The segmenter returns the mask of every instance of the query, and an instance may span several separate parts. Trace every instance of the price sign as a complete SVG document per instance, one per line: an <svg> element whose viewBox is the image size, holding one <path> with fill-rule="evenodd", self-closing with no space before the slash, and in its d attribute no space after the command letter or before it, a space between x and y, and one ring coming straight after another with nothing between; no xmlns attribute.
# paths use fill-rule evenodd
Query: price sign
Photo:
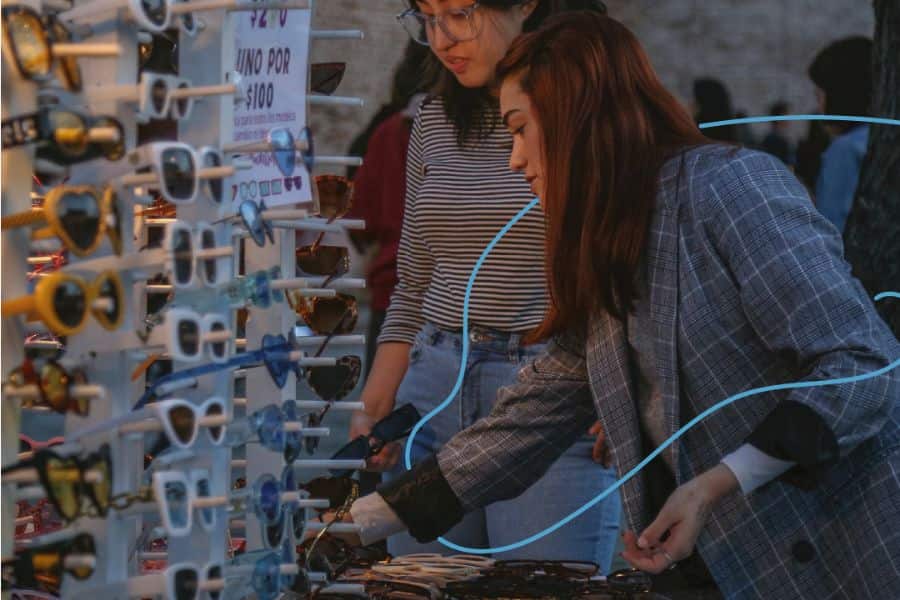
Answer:
<svg viewBox="0 0 900 600"><path fill-rule="evenodd" d="M235 71L241 75L242 101L234 107L234 142L264 142L271 129L288 128L296 137L306 123L306 103L310 21L311 11L307 9L258 9L235 13L236 25ZM243 200L265 201L268 207L312 201L310 176L299 155L291 172L283 172L271 152L249 154L254 169L240 170L231 179L231 198L235 209Z"/></svg>

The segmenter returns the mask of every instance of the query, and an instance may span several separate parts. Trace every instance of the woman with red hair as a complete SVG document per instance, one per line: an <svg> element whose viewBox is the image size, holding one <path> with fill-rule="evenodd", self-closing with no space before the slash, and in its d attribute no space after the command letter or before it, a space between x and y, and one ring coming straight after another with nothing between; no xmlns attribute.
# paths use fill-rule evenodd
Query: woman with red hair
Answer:
<svg viewBox="0 0 900 600"><path fill-rule="evenodd" d="M624 557L637 568L678 580L672 585L694 597L797 599L894 597L900 587L900 531L893 524L900 522L900 376L886 368L900 357L900 347L843 259L840 234L812 205L804 188L781 162L763 153L716 144L702 136L687 113L659 81L637 39L612 18L584 13L560 16L518 39L498 68L501 114L514 139L510 167L525 174L546 213L546 260L551 306L535 338L551 340L547 350L520 373L517 383L501 390L493 414L463 431L405 475L356 502L350 512L366 542L401 528L424 540L442 534L467 511L523 493L598 415L620 478L699 414L745 390L789 382L802 385L742 398L704 417L620 488L627 521ZM841 385L816 383L880 371Z"/></svg>

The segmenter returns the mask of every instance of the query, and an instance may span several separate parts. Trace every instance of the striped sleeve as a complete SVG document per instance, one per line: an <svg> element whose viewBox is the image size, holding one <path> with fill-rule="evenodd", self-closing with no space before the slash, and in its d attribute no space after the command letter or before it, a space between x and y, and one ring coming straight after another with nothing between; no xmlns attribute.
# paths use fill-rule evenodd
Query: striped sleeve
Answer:
<svg viewBox="0 0 900 600"><path fill-rule="evenodd" d="M420 230L416 212L416 200L423 176L422 108L421 107L411 131L407 157L405 210L397 258L398 283L394 290L378 342L400 342L412 344L425 322L422 310L424 296L431 281L434 261Z"/></svg>

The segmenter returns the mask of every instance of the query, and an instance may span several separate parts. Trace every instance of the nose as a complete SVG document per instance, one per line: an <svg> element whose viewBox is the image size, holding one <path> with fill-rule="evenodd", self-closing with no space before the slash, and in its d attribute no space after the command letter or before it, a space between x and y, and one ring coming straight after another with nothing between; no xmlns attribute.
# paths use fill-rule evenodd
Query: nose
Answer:
<svg viewBox="0 0 900 600"><path fill-rule="evenodd" d="M509 161L509 167L511 170L516 172L523 171L527 165L527 160L523 151L521 139L514 139L513 146Z"/></svg>
<svg viewBox="0 0 900 600"><path fill-rule="evenodd" d="M456 43L444 30L442 24L435 24L434 26L429 28L430 34L430 46L436 50L446 50L454 46Z"/></svg>

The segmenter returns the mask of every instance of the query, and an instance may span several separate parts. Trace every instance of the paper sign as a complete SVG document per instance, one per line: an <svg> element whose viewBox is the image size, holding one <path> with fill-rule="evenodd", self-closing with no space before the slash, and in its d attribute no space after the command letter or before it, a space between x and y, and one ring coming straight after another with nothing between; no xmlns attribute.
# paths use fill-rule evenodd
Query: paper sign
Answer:
<svg viewBox="0 0 900 600"><path fill-rule="evenodd" d="M307 9L260 9L234 13L236 24L235 72L239 73L243 98L234 108L234 142L263 142L272 128L288 128L296 138L306 123L306 107L310 20L311 11ZM283 173L279 168L271 151L244 155L253 161L253 169L238 170L231 179L231 197L234 210L244 200L264 201L268 207L312 201L311 179L298 152L292 173Z"/></svg>

